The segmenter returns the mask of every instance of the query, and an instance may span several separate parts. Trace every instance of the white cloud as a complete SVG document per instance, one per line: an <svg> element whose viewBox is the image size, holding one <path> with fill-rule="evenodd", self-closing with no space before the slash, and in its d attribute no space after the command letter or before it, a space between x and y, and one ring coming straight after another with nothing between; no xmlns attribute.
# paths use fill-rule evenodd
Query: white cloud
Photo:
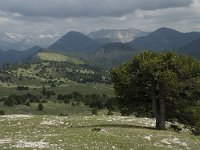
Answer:
<svg viewBox="0 0 200 150"><path fill-rule="evenodd" d="M173 28L182 31L200 31L200 0L130 0L63 0L0 0L0 30L20 32L27 32L45 30L52 30L57 31L63 34L71 30L75 30L84 32L96 30L104 28L129 28L131 27L151 31L163 26Z"/></svg>
<svg viewBox="0 0 200 150"><path fill-rule="evenodd" d="M36 16L59 17L63 18L74 17L88 17L109 16L113 16L117 17L125 15L135 11L137 9L146 10L150 10L168 8L174 8L178 7L189 6L192 2L192 0L122 0L67 0L0 0L0 9L7 12L17 13L26 16Z"/></svg>

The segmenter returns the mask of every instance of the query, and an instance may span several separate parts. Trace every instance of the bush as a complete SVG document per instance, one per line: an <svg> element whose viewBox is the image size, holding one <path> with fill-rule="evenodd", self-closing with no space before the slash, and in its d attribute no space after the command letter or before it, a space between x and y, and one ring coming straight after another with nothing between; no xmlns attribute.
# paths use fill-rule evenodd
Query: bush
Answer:
<svg viewBox="0 0 200 150"><path fill-rule="evenodd" d="M26 106L30 107L30 103L31 102L27 101L25 102L25 106Z"/></svg>
<svg viewBox="0 0 200 150"><path fill-rule="evenodd" d="M44 99L40 101L42 102L40 103L48 103L48 101Z"/></svg>
<svg viewBox="0 0 200 150"><path fill-rule="evenodd" d="M108 100L108 97L106 102L105 105L106 106L108 110L115 111L117 108L117 102L116 98L109 98Z"/></svg>
<svg viewBox="0 0 200 150"><path fill-rule="evenodd" d="M42 103L39 103L38 108L39 111L43 111L44 107Z"/></svg>
<svg viewBox="0 0 200 150"><path fill-rule="evenodd" d="M113 115L113 112L109 110L107 114L108 115Z"/></svg>
<svg viewBox="0 0 200 150"><path fill-rule="evenodd" d="M123 108L122 108L120 112L122 116L129 116L131 113L129 109L125 107Z"/></svg>
<svg viewBox="0 0 200 150"><path fill-rule="evenodd" d="M98 109L97 108L93 108L92 111L92 115L98 115Z"/></svg>
<svg viewBox="0 0 200 150"><path fill-rule="evenodd" d="M24 91L29 90L29 87L19 86L18 85L17 90L21 91L26 90Z"/></svg>
<svg viewBox="0 0 200 150"><path fill-rule="evenodd" d="M0 110L0 115L5 115L5 111L4 110Z"/></svg>
<svg viewBox="0 0 200 150"><path fill-rule="evenodd" d="M4 105L10 106L8 107L11 107L15 104L15 100L13 96L9 96L6 100L5 98Z"/></svg>
<svg viewBox="0 0 200 150"><path fill-rule="evenodd" d="M77 103L73 102L72 101L71 106L76 106L76 104Z"/></svg>

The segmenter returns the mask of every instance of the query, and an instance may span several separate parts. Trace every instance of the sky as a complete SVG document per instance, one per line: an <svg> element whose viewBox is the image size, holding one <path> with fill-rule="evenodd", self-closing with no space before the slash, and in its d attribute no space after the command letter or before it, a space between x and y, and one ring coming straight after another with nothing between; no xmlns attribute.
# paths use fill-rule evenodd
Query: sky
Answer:
<svg viewBox="0 0 200 150"><path fill-rule="evenodd" d="M182 32L199 31L200 33L200 0L0 0L0 31L19 32L47 31L66 32L73 30L80 31L85 33L101 29L113 29L134 28L146 31L152 31L162 27L167 27L175 29Z"/></svg>

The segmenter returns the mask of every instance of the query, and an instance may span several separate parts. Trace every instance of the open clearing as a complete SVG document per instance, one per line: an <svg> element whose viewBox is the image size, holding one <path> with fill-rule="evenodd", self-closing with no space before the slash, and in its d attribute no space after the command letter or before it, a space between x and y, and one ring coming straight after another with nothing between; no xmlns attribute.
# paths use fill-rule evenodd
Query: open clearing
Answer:
<svg viewBox="0 0 200 150"><path fill-rule="evenodd" d="M4 116L0 116L0 149L11 149L30 150L34 149L67 150L77 150L88 149L92 150L101 149L112 149L119 150L117 149L132 150L148 150L171 149L176 150L180 149L193 150L198 150L200 146L200 137L191 135L192 134L188 131L181 133L177 133L173 131L165 130L167 131L157 131L152 128L155 123L155 119L141 118L130 117L112 116L102 116L104 115L96 116L71 116L63 117L57 116L13 115L6 115Z"/></svg>

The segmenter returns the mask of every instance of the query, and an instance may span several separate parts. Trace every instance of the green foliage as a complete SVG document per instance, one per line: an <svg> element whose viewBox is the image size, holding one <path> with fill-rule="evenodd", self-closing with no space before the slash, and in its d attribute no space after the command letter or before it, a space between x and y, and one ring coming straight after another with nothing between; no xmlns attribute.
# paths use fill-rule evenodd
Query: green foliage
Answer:
<svg viewBox="0 0 200 150"><path fill-rule="evenodd" d="M96 108L94 108L91 110L92 114L93 115L98 115L98 109Z"/></svg>
<svg viewBox="0 0 200 150"><path fill-rule="evenodd" d="M44 96L46 93L46 89L44 85L43 85L41 94L42 93Z"/></svg>
<svg viewBox="0 0 200 150"><path fill-rule="evenodd" d="M31 102L27 101L25 102L25 106L26 106L30 107L30 103Z"/></svg>
<svg viewBox="0 0 200 150"><path fill-rule="evenodd" d="M4 105L10 106L8 107L12 107L15 103L15 99L13 95L9 96L6 100L5 98Z"/></svg>
<svg viewBox="0 0 200 150"><path fill-rule="evenodd" d="M12 107L14 105L19 105L26 104L27 101L32 103L33 102L39 102L40 98L38 95L35 95L27 93L28 94L18 95L11 95L7 98L3 98L5 106L6 105Z"/></svg>
<svg viewBox="0 0 200 150"><path fill-rule="evenodd" d="M126 107L125 107L121 109L120 112L122 116L129 116L131 113L130 109L129 109Z"/></svg>
<svg viewBox="0 0 200 150"><path fill-rule="evenodd" d="M43 111L44 107L42 103L39 103L38 105L38 109L39 111Z"/></svg>
<svg viewBox="0 0 200 150"><path fill-rule="evenodd" d="M29 89L29 87L22 86L18 86L17 89L17 90L21 91L25 91L23 90L28 91Z"/></svg>
<svg viewBox="0 0 200 150"><path fill-rule="evenodd" d="M76 104L77 103L73 102L72 101L71 106L76 106Z"/></svg>
<svg viewBox="0 0 200 150"><path fill-rule="evenodd" d="M117 99L115 98L104 98L105 101L106 99L105 106L106 106L108 110L112 111L116 111L117 109Z"/></svg>
<svg viewBox="0 0 200 150"><path fill-rule="evenodd" d="M113 115L113 113L110 109L107 114L108 116Z"/></svg>
<svg viewBox="0 0 200 150"><path fill-rule="evenodd" d="M193 128L197 128L198 121L191 121L192 114L188 110L192 107L197 105L197 103L200 99L200 61L193 58L181 55L178 55L172 52L163 53L159 53L147 51L142 53L139 55L134 57L131 61L113 69L112 70L112 74L114 85L115 92L117 96L119 105L121 109L126 108L129 110L138 112L138 114L143 114L145 115L150 113L155 116L157 120L161 119L161 120L165 121L165 119L176 118L181 122L191 126Z"/></svg>

